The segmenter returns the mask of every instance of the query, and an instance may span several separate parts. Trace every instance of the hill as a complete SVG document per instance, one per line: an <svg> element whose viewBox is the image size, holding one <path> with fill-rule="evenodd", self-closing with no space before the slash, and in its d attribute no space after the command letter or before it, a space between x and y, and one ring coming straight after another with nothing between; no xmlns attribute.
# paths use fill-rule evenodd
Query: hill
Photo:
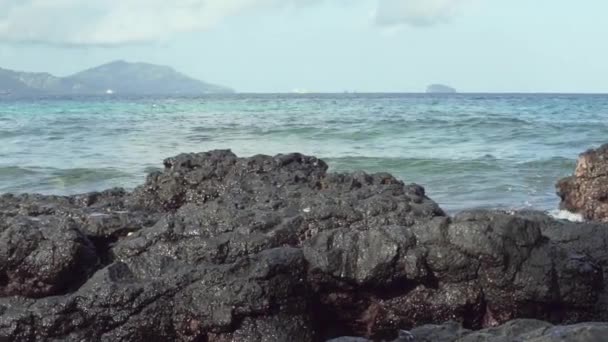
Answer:
<svg viewBox="0 0 608 342"><path fill-rule="evenodd" d="M443 93L445 94L454 93L458 92L453 88L446 85L438 84L433 84L428 86L426 92L429 93Z"/></svg>
<svg viewBox="0 0 608 342"><path fill-rule="evenodd" d="M34 73L14 71L0 68L0 95L14 95L18 96L39 95L93 95L111 93L133 95L173 95L177 94L190 95L213 93L232 93L232 89L200 81L178 72L171 67L142 63L131 63L123 61L116 61L86 70L67 77L57 77L47 73Z"/></svg>

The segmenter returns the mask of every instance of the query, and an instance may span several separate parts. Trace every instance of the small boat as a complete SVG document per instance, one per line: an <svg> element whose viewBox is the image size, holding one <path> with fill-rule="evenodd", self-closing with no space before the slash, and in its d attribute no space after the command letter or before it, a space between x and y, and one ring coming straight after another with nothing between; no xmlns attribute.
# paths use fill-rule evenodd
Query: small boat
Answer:
<svg viewBox="0 0 608 342"><path fill-rule="evenodd" d="M106 94L110 95L114 94L114 91L111 89L107 89L106 92Z"/></svg>

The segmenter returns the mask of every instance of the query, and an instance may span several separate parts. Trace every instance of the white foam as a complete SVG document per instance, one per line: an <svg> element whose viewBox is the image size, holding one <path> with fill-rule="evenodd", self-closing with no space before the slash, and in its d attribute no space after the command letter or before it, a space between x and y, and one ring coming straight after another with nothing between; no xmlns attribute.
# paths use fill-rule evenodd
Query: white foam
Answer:
<svg viewBox="0 0 608 342"><path fill-rule="evenodd" d="M567 220L573 222L584 222L584 217L580 214L573 213L566 210L553 210L548 212L549 215L556 219Z"/></svg>
<svg viewBox="0 0 608 342"><path fill-rule="evenodd" d="M94 212L96 213L92 213L88 216L91 217L108 217L111 215L109 215L105 213Z"/></svg>

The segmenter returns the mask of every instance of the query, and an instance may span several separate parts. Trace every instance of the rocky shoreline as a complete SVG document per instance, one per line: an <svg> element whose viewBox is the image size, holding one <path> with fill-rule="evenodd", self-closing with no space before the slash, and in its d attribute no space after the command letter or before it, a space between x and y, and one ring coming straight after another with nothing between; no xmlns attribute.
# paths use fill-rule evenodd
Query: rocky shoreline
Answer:
<svg viewBox="0 0 608 342"><path fill-rule="evenodd" d="M595 221L608 222L608 143L595 150L589 150L580 155L574 175L566 178L562 180L557 184L558 194L562 200L561 207L564 209L582 214L586 220Z"/></svg>
<svg viewBox="0 0 608 342"><path fill-rule="evenodd" d="M608 324L580 322L608 322L608 233L599 186L608 187L607 146L583 155L574 177L558 183L562 206L597 222L577 223L557 220L541 212L466 211L451 218L415 184L408 185L388 174L328 173L326 164L317 158L296 154L239 158L229 151L179 155L164 161L165 171L150 174L143 185L130 192L119 189L73 196L0 195L0 341L288 341L317 342L348 336L337 341L604 341L608 333Z"/></svg>

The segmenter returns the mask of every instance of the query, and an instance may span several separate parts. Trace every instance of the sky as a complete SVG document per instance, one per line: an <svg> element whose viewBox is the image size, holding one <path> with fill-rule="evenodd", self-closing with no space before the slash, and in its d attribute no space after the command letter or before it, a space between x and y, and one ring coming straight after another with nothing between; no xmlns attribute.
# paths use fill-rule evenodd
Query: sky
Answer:
<svg viewBox="0 0 608 342"><path fill-rule="evenodd" d="M251 0L0 0L0 67L24 71L44 71L63 76L117 59L167 65L198 79L231 87L241 92L289 92L296 89L314 92L421 92L431 83L449 84L462 92L537 92L608 93L608 0Z"/></svg>

